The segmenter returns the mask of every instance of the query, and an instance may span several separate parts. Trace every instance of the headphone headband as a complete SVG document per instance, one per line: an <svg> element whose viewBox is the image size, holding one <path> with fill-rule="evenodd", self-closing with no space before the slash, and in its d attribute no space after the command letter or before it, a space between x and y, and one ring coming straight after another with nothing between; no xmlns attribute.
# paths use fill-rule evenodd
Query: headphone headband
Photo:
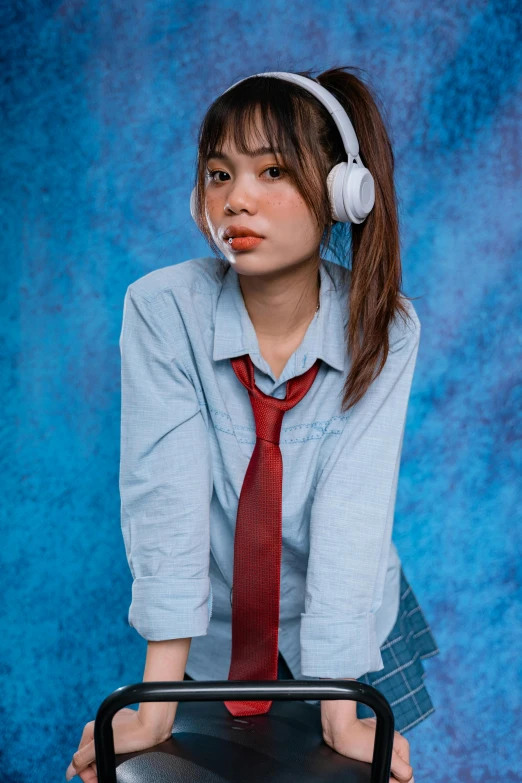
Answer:
<svg viewBox="0 0 522 783"><path fill-rule="evenodd" d="M296 74L285 72L267 72L252 75L256 76L276 77L285 80L296 83L313 94L327 109L331 115L340 133L346 151L355 159L359 153L359 145L357 137L351 121L346 111L337 99L327 90L323 86L309 78ZM240 83L253 76L243 78L224 91L225 93Z"/></svg>

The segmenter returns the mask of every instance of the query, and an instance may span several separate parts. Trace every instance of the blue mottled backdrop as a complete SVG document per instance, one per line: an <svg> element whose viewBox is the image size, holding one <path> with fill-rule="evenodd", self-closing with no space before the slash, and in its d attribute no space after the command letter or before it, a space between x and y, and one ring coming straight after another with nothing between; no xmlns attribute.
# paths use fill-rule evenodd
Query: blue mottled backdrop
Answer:
<svg viewBox="0 0 522 783"><path fill-rule="evenodd" d="M322 2L171 3L164 0L64 0L2 3L1 152L2 478L1 783L61 780L88 722L108 692L142 678L147 643L126 623L132 585L119 524L119 339L124 292L131 282L151 270L209 252L189 213L198 125L209 103L234 81L261 70L324 70L336 64L362 67L384 103L396 155L401 214L405 292L413 297L423 330L404 443L394 535L407 574L433 628L442 653L425 665L436 712L408 733L417 783L519 781L521 744L522 576L521 474L522 264L521 134L522 10L517 0Z"/></svg>

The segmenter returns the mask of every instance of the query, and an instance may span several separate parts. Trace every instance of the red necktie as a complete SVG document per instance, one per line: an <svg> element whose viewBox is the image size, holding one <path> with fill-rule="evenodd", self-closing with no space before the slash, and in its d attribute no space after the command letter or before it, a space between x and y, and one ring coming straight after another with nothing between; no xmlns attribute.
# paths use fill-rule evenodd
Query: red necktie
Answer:
<svg viewBox="0 0 522 783"><path fill-rule="evenodd" d="M263 393L255 384L254 369L251 357L247 354L230 360L240 382L247 388L256 423L256 442L244 479L238 504L234 543L232 610L232 652L228 680L277 680L279 612L280 604L280 578L282 543L282 492L283 470L279 439L284 413L298 403L309 390L318 372L321 359L317 360L305 373L288 381L285 399L279 399ZM267 713L273 701L224 701L225 706L233 716L241 716Z"/></svg>

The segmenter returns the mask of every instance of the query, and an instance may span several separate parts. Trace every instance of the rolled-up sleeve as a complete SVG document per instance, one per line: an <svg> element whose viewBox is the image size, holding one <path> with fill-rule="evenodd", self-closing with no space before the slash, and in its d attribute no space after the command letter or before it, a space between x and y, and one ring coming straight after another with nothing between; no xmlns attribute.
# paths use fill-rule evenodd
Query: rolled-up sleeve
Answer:
<svg viewBox="0 0 522 783"><path fill-rule="evenodd" d="M212 490L212 473L207 429L200 408L195 387L186 368L188 353L178 311L165 313L162 293L148 299L128 287L125 297L120 341L121 365L121 438L120 469L121 525L127 558L133 580L128 622L143 638L153 641L206 635L212 607L212 595L209 576L210 536L210 505Z"/></svg>
<svg viewBox="0 0 522 783"><path fill-rule="evenodd" d="M420 323L412 304L407 304L411 320L401 327L394 327L390 335L390 350L385 366L361 400L352 408L342 433L319 476L311 509L310 530L310 548L306 580L305 612L301 614L301 669L305 676L335 678L358 678L369 672L384 669L376 632L376 613L382 603L392 533L397 486L408 403L420 339Z"/></svg>

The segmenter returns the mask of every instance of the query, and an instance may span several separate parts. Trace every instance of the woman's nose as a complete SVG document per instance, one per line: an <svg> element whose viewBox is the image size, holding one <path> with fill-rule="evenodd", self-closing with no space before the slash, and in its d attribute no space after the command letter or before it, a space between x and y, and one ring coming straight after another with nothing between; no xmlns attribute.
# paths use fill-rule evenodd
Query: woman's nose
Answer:
<svg viewBox="0 0 522 783"><path fill-rule="evenodd" d="M235 213L244 209L251 212L257 208L257 200L253 188L243 181L239 180L231 184L227 194L227 204Z"/></svg>

